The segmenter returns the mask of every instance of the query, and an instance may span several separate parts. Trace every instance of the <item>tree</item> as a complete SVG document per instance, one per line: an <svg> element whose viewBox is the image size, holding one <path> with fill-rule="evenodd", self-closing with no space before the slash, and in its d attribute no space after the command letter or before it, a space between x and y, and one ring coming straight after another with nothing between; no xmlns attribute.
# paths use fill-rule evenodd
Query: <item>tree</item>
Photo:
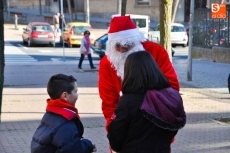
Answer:
<svg viewBox="0 0 230 153"><path fill-rule="evenodd" d="M177 9L178 8L179 0L173 0L172 9L172 13L171 22L173 23L175 20Z"/></svg>
<svg viewBox="0 0 230 153"><path fill-rule="evenodd" d="M70 0L67 0L67 3L70 17L70 22L74 21L73 20L73 16L72 11L71 4Z"/></svg>
<svg viewBox="0 0 230 153"><path fill-rule="evenodd" d="M171 40L171 21L172 5L172 1L170 0L159 0L160 17L160 43L167 51L170 59L172 62Z"/></svg>
<svg viewBox="0 0 230 153"><path fill-rule="evenodd" d="M77 0L74 0L74 10L75 20L77 20L77 10L78 12L77 7Z"/></svg>
<svg viewBox="0 0 230 153"><path fill-rule="evenodd" d="M127 0L122 0L121 14L123 17L126 13L126 8Z"/></svg>
<svg viewBox="0 0 230 153"><path fill-rule="evenodd" d="M4 68L5 64L4 57L4 12L3 8L4 10L4 5L2 0L0 2L0 121L1 123L1 118L2 102L2 94L3 90L4 78Z"/></svg>

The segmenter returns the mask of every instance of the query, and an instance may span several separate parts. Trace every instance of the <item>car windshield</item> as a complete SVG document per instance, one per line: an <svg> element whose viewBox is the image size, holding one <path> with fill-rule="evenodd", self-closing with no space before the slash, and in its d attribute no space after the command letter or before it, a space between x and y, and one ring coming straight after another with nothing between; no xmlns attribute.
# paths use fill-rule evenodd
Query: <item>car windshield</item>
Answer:
<svg viewBox="0 0 230 153"><path fill-rule="evenodd" d="M184 32L184 30L185 32L184 27L178 26L172 26L171 28L171 32Z"/></svg>
<svg viewBox="0 0 230 153"><path fill-rule="evenodd" d="M98 39L102 40L100 41L107 41L108 39L108 34L106 34L104 35Z"/></svg>
<svg viewBox="0 0 230 153"><path fill-rule="evenodd" d="M42 32L51 32L52 30L51 26L47 25L37 25L33 26L33 31Z"/></svg>
<svg viewBox="0 0 230 153"><path fill-rule="evenodd" d="M83 34L86 30L90 31L90 27L88 26L74 26L73 30L74 34Z"/></svg>
<svg viewBox="0 0 230 153"><path fill-rule="evenodd" d="M136 25L137 26L140 28L145 28L146 26L146 19L144 19L132 18L133 21Z"/></svg>

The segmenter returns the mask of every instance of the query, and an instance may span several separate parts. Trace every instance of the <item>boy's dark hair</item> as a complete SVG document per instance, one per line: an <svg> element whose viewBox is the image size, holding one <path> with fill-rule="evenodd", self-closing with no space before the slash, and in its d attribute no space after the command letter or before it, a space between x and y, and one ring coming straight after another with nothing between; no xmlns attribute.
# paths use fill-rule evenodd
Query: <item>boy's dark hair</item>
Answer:
<svg viewBox="0 0 230 153"><path fill-rule="evenodd" d="M50 78L48 83L47 86L47 91L51 99L56 99L60 98L60 97L63 92L67 92L69 95L74 88L74 82L78 81L72 76L71 75L69 76L62 74L57 74L55 75L54 75Z"/></svg>
<svg viewBox="0 0 230 153"><path fill-rule="evenodd" d="M124 78L122 84L122 91L125 95L125 93L144 94L147 90L152 90L154 89L159 90L165 88L170 87L170 83L169 82L160 69L151 54L146 51L139 51L129 55L126 60L124 67Z"/></svg>

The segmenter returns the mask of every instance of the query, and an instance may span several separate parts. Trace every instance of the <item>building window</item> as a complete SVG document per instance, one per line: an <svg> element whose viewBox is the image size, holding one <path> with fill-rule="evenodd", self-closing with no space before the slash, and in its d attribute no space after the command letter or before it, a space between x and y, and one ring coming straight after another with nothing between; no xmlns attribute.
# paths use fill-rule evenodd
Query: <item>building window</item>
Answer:
<svg viewBox="0 0 230 153"><path fill-rule="evenodd" d="M136 5L150 5L150 0L136 0Z"/></svg>

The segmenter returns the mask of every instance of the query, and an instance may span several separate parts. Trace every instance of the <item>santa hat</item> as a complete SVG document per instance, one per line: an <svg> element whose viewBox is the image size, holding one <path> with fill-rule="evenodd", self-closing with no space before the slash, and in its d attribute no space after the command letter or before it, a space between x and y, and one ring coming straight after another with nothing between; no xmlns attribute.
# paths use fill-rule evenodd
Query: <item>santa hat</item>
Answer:
<svg viewBox="0 0 230 153"><path fill-rule="evenodd" d="M136 27L135 23L131 20L130 16L116 16L111 19L110 26L108 33L108 40L116 40L125 39L131 37L137 36L140 35L139 29Z"/></svg>

